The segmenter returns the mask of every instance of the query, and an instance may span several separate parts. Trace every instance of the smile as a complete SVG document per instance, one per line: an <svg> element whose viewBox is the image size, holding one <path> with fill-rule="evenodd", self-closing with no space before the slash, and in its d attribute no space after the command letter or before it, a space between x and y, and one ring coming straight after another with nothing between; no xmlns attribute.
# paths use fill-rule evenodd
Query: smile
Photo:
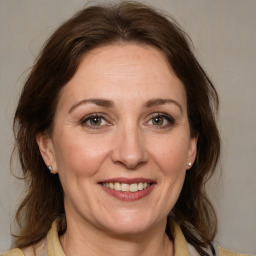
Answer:
<svg viewBox="0 0 256 256"><path fill-rule="evenodd" d="M134 178L130 179L121 177L117 178L115 178L106 180L102 180L102 181L98 183L105 192L119 200L124 201L136 201L148 196L152 191L156 185L156 181L150 179L140 178Z"/></svg>
<svg viewBox="0 0 256 256"><path fill-rule="evenodd" d="M129 184L125 183L121 183L117 182L114 183L110 182L105 182L107 183L102 183L102 184L104 187L112 189L118 191L127 192L131 192L133 193L147 189L151 184L150 183L142 182Z"/></svg>

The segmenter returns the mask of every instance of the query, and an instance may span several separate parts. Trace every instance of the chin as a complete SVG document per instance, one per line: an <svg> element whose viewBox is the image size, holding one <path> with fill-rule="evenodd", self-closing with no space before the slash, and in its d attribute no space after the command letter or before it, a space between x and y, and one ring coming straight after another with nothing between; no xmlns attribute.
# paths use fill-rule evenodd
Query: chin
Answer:
<svg viewBox="0 0 256 256"><path fill-rule="evenodd" d="M129 215L128 217L118 218L114 218L114 221L110 223L107 225L107 229L118 235L122 235L126 236L139 234L147 232L152 229L154 228L157 223L155 220L147 219L144 215L140 216L136 215L136 216Z"/></svg>
<svg viewBox="0 0 256 256"><path fill-rule="evenodd" d="M109 232L120 237L126 237L140 235L143 233L148 232L150 229L151 228L147 226L135 225L123 225L119 226L111 227L112 228L108 229Z"/></svg>

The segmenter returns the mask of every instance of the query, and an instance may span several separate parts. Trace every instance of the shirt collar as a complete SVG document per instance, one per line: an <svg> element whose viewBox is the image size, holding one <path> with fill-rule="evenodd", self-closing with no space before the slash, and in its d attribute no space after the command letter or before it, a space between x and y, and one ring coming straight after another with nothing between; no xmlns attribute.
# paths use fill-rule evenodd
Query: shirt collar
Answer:
<svg viewBox="0 0 256 256"><path fill-rule="evenodd" d="M58 231L58 224L56 219L53 223L51 228L47 235L48 255L49 256L65 256L65 254L62 248L59 240ZM189 256L189 252L187 243L183 234L180 228L176 222L172 223L173 227L174 247L174 256Z"/></svg>

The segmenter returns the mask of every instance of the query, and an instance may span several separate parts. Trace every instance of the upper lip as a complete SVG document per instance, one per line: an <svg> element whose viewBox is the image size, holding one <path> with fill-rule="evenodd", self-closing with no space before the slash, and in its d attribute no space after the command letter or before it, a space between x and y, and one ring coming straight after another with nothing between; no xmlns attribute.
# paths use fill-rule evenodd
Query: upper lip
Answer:
<svg viewBox="0 0 256 256"><path fill-rule="evenodd" d="M157 183L154 180L145 178L130 178L118 177L116 178L112 178L103 180L98 183L117 183L115 182L128 184L139 183L148 183L152 184L153 183Z"/></svg>

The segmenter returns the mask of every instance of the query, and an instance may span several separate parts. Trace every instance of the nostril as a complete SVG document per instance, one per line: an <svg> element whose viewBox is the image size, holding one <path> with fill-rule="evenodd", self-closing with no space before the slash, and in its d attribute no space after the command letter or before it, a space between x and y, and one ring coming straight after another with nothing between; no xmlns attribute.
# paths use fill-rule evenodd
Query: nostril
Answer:
<svg viewBox="0 0 256 256"><path fill-rule="evenodd" d="M140 161L142 160L134 162L128 161L117 161L114 163L123 167L128 170L136 170L142 166L147 162L145 161Z"/></svg>

